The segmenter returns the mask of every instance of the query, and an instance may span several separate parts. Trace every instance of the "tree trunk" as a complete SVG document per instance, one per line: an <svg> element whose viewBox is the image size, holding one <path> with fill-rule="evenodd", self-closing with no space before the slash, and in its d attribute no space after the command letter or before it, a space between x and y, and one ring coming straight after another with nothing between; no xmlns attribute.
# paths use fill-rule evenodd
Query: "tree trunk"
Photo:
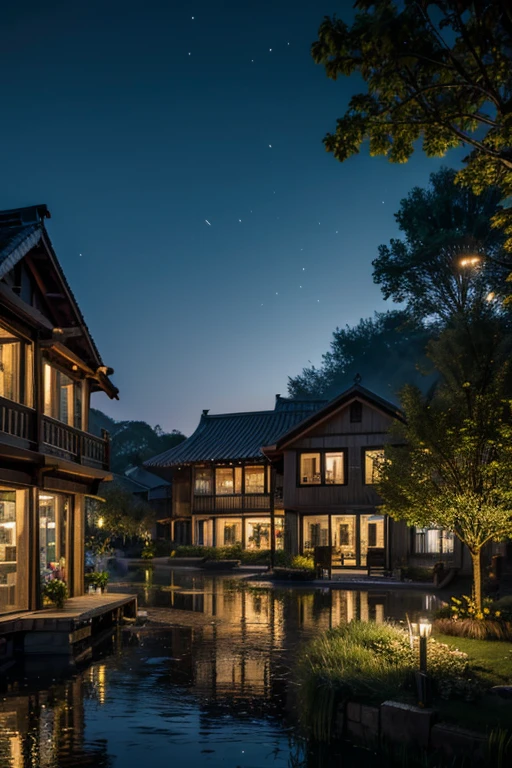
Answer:
<svg viewBox="0 0 512 768"><path fill-rule="evenodd" d="M482 612L482 584L481 561L481 550L479 549L476 551L471 551L471 555L473 567L473 595L475 602L477 611Z"/></svg>

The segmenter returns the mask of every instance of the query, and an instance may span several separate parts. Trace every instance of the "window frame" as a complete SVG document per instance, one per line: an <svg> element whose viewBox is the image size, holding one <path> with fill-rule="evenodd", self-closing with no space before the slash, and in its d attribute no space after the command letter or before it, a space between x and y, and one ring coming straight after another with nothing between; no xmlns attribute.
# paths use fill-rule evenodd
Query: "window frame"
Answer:
<svg viewBox="0 0 512 768"><path fill-rule="evenodd" d="M192 488L193 496L219 496L223 497L230 496L232 497L249 495L254 496L263 496L270 493L270 474L266 469L270 466L265 463L252 463L244 464L235 462L227 464L215 464L194 466L193 475ZM262 491L258 492L248 491L246 487L246 468L256 468L261 469L263 480ZM233 490L231 493L217 493L217 470L228 470L232 472ZM196 492L196 475L197 471L209 471L211 480L211 491L209 494Z"/></svg>
<svg viewBox="0 0 512 768"><path fill-rule="evenodd" d="M11 335L19 345L18 376L17 386L18 388L18 398L14 399L1 395L2 398L11 402L16 403L25 407L35 410L35 345L33 339L19 328L2 317L0 319L0 327ZM27 375L30 375L30 386L27 386L28 380ZM29 362L29 347L30 349L30 365ZM30 392L30 398L27 397ZM31 402L27 402L29 398Z"/></svg>
<svg viewBox="0 0 512 768"><path fill-rule="evenodd" d="M78 376L68 369L60 365L45 355L42 356L41 375L42 380L41 384L43 400L42 401L42 412L45 417L50 418L70 428L80 431L85 431L83 427L84 423L84 405L86 401L86 396L84 384L84 379ZM46 412L46 383L45 368L46 364L52 372L59 373L64 375L73 382L72 402L73 408L73 423L71 424L52 414ZM50 386L51 388L51 403L58 405L60 417L60 399L58 396L58 390L56 382L56 376L52 373ZM76 388L78 385L81 391L80 400L79 426L76 426L77 407Z"/></svg>
<svg viewBox="0 0 512 768"><path fill-rule="evenodd" d="M347 486L349 481L348 472L348 447L335 447L316 449L302 449L297 451L296 466L296 487L301 488L337 488ZM320 483L303 483L301 480L301 457L306 454L320 454ZM338 483L326 482L325 478L326 476L326 454L340 454L341 452L343 459L343 483Z"/></svg>
<svg viewBox="0 0 512 768"><path fill-rule="evenodd" d="M376 483L371 482L367 482L366 473L366 453L372 451L379 451L379 450L384 452L386 446L381 444L382 445L371 445L363 446L361 450L361 464L362 484L367 487L375 487Z"/></svg>

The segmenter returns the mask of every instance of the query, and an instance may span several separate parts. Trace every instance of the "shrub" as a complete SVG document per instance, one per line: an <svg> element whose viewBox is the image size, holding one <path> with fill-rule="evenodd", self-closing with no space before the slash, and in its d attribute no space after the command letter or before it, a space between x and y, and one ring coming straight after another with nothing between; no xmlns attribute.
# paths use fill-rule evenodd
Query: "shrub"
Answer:
<svg viewBox="0 0 512 768"><path fill-rule="evenodd" d="M108 571L95 571L85 575L85 581L86 587L90 585L94 586L95 588L99 587L103 590L105 589L108 583L109 579L109 575Z"/></svg>
<svg viewBox="0 0 512 768"><path fill-rule="evenodd" d="M432 567L406 566L401 568L403 578L416 582L433 582L434 572L434 568Z"/></svg>
<svg viewBox="0 0 512 768"><path fill-rule="evenodd" d="M305 570L314 571L314 558L310 555L296 555L292 557L290 565L293 568Z"/></svg>
<svg viewBox="0 0 512 768"><path fill-rule="evenodd" d="M43 596L53 603L54 603L57 608L63 608L65 600L69 597L68 587L65 582L59 579L51 579L44 583L42 591Z"/></svg>
<svg viewBox="0 0 512 768"><path fill-rule="evenodd" d="M452 597L450 605L443 606L436 614L434 625L436 630L442 633L454 636L485 640L505 640L512 639L512 625L508 607L507 598L502 598L505 602L500 606L499 601L495 602L485 600L481 612L477 607L474 599L464 594L461 598Z"/></svg>
<svg viewBox="0 0 512 768"><path fill-rule="evenodd" d="M347 699L378 703L388 698L402 697L415 691L414 673L418 668L418 648L416 642L411 649L408 631L393 625L354 621L323 634L309 643L300 654L296 670L299 687L299 708L301 720L316 740L330 741L338 704ZM480 692L479 684L469 676L468 656L430 638L428 652L429 672L435 694L443 698L475 698Z"/></svg>

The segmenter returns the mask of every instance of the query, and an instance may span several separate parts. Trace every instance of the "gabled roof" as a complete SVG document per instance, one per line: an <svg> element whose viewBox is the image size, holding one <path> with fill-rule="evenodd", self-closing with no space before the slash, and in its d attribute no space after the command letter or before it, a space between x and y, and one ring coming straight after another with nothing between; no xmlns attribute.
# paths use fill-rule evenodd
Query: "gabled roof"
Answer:
<svg viewBox="0 0 512 768"><path fill-rule="evenodd" d="M295 399L282 397L280 394L276 394L276 400L274 410L277 411L290 411L315 412L328 403L328 400L324 399Z"/></svg>
<svg viewBox="0 0 512 768"><path fill-rule="evenodd" d="M100 385L110 397L117 398L117 389L107 377L114 371L105 366L69 284L56 255L43 221L51 216L46 204L29 207L0 211L0 281L4 278L13 268L35 248L42 248L49 262L48 267L54 280L62 291L62 298L70 310L74 326L81 331L80 335L83 340L81 347L88 359L84 360L91 368Z"/></svg>
<svg viewBox="0 0 512 768"><path fill-rule="evenodd" d="M306 432L320 422L327 418L336 411L354 400L365 401L393 418L403 421L404 417L402 412L396 405L363 387L359 383L355 384L330 401L322 408L311 414L299 424L292 426L287 432L282 434L274 443L269 442L263 446L265 454L275 453L302 434Z"/></svg>
<svg viewBox="0 0 512 768"><path fill-rule="evenodd" d="M144 465L148 467L169 467L203 462L226 461L260 461L264 458L261 447L272 443L311 414L311 407L301 410L280 408L273 411L265 411L212 415L204 411L196 431L188 439L171 449L146 461Z"/></svg>
<svg viewBox="0 0 512 768"><path fill-rule="evenodd" d="M172 484L142 467L135 466L125 470L125 476L131 480L143 486L147 489L153 489L164 486L169 486Z"/></svg>

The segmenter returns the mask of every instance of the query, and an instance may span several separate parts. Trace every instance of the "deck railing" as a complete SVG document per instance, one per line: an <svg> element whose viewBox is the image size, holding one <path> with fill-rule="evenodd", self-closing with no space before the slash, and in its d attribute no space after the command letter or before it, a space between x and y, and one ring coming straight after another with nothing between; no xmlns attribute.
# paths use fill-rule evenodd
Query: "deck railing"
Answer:
<svg viewBox="0 0 512 768"><path fill-rule="evenodd" d="M202 512L206 513L224 511L228 512L244 510L250 511L255 510L270 511L270 494L235 494L231 495L195 495L193 501L193 510L197 513Z"/></svg>
<svg viewBox="0 0 512 768"><path fill-rule="evenodd" d="M72 461L105 469L109 469L109 442L106 436L101 438L74 428L49 417L42 416L42 438L43 444L64 454Z"/></svg>
<svg viewBox="0 0 512 768"><path fill-rule="evenodd" d="M31 450L58 455L72 462L102 469L109 469L109 451L110 445L106 432L101 438L83 431L74 428L47 416L42 416L40 434L38 438L38 417L35 410L0 396L0 442L3 435L9 436L10 442Z"/></svg>
<svg viewBox="0 0 512 768"><path fill-rule="evenodd" d="M35 440L35 414L34 410L10 400L0 397L0 432L22 440L31 442Z"/></svg>

